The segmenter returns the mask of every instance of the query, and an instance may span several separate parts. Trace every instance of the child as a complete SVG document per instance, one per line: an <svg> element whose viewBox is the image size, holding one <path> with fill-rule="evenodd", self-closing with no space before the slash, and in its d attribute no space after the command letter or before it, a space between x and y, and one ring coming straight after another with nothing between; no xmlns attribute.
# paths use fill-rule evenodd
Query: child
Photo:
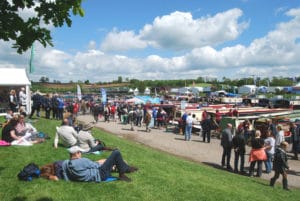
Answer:
<svg viewBox="0 0 300 201"><path fill-rule="evenodd" d="M276 149L274 157L274 163L273 165L275 173L273 178L271 178L270 182L270 186L274 186L275 183L278 178L279 178L280 174L281 174L283 178L282 182L284 191L285 190L289 190L288 187L287 175L286 168L288 171L289 167L287 161L287 156L286 151L288 147L288 143L284 141L282 142L281 142L279 147L277 148Z"/></svg>

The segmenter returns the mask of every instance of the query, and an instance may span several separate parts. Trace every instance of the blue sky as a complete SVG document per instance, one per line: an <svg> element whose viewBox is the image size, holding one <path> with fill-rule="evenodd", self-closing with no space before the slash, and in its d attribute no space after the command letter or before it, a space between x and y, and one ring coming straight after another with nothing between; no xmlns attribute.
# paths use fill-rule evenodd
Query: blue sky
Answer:
<svg viewBox="0 0 300 201"><path fill-rule="evenodd" d="M38 80L43 76L49 77L50 81L57 80L63 82L88 80L92 82L117 80L119 76L123 78L146 80L177 79L194 79L198 77L221 78L225 77L233 79L256 76L262 77L285 76L299 76L300 60L300 1L294 0L209 0L147 0L112 0L108 1L94 0L85 0L82 5L85 12L85 17L73 16L72 27L55 28L48 26L52 32L54 47L43 48L40 44L36 43L35 56L34 60L35 72L28 76L33 80ZM18 55L9 42L0 41L0 67L7 67L28 68L30 50L22 55ZM33 13L33 9L19 12L25 17Z"/></svg>

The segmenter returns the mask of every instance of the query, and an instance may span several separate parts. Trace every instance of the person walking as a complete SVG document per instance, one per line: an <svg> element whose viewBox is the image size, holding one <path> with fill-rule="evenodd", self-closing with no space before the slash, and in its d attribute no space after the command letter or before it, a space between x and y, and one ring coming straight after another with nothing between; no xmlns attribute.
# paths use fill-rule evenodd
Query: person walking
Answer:
<svg viewBox="0 0 300 201"><path fill-rule="evenodd" d="M229 170L232 170L232 168L230 164L231 155L232 145L232 124L228 123L226 128L222 131L221 138L221 146L223 147L222 162L221 160L222 167L225 167ZM226 166L225 165L226 163Z"/></svg>
<svg viewBox="0 0 300 201"><path fill-rule="evenodd" d="M282 181L283 189L285 190L289 190L288 185L287 174L286 170L288 170L290 169L288 165L288 160L287 156L286 151L288 147L288 143L284 141L282 142L281 142L280 146L276 148L275 154L274 157L274 171L275 171L274 175L271 179L270 182L270 186L274 187L274 185L277 179L278 179L281 173L282 176Z"/></svg>

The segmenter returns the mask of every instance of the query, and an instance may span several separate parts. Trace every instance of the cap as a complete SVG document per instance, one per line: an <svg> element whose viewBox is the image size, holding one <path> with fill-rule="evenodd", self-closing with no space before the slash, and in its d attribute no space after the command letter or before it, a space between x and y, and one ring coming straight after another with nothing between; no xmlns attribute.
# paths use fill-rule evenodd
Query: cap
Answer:
<svg viewBox="0 0 300 201"><path fill-rule="evenodd" d="M227 127L232 127L232 124L231 123L227 123Z"/></svg>
<svg viewBox="0 0 300 201"><path fill-rule="evenodd" d="M68 151L70 154L74 154L78 152L84 152L86 151L78 146L72 146L72 147L68 149Z"/></svg>
<svg viewBox="0 0 300 201"><path fill-rule="evenodd" d="M93 128L95 126L93 124L89 123L88 124L84 124L82 128L83 131L87 131Z"/></svg>

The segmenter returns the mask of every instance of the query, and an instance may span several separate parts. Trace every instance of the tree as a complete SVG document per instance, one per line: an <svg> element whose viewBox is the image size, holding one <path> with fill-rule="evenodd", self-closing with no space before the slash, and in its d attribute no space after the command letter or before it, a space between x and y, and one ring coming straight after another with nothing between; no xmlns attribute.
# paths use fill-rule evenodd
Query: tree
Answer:
<svg viewBox="0 0 300 201"><path fill-rule="evenodd" d="M51 24L55 27L62 27L65 23L69 28L72 24L70 11L72 11L73 15L77 15L84 16L84 12L81 6L82 0L58 0L54 1L42 0L38 1L34 0L0 0L0 40L9 41L14 41L13 48L16 48L18 53L21 54L30 48L34 41L38 41L45 47L48 45L53 46L52 42L52 38L49 30L41 25L43 23L47 25ZM22 18L22 14L18 11L25 9L34 9L37 15L30 17L27 19Z"/></svg>
<svg viewBox="0 0 300 201"><path fill-rule="evenodd" d="M48 83L49 82L49 78L47 77L42 76L39 81L43 83Z"/></svg>
<svg viewBox="0 0 300 201"><path fill-rule="evenodd" d="M122 77L120 75L118 78L118 83L122 83L123 81Z"/></svg>

